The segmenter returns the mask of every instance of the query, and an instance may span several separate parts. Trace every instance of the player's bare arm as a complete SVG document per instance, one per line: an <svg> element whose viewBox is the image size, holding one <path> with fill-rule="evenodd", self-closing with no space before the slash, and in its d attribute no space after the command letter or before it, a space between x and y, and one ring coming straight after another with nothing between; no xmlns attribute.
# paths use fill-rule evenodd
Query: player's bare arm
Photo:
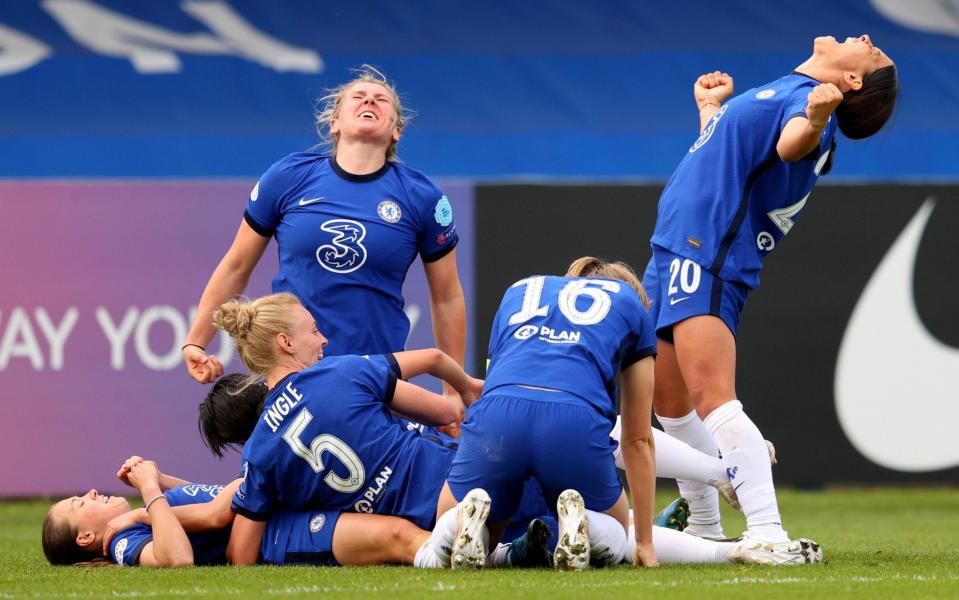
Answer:
<svg viewBox="0 0 959 600"><path fill-rule="evenodd" d="M694 96L700 119L700 132L702 132L706 125L719 109L724 101L733 94L734 86L732 77L727 73L716 71L701 75L694 84Z"/></svg>
<svg viewBox="0 0 959 600"><path fill-rule="evenodd" d="M776 147L778 153L781 159L787 162L798 161L815 149L819 143L820 137L831 115L842 101L843 95L834 83L824 83L813 88L808 97L808 103L806 109L806 117L797 117L790 120L783 129Z"/></svg>

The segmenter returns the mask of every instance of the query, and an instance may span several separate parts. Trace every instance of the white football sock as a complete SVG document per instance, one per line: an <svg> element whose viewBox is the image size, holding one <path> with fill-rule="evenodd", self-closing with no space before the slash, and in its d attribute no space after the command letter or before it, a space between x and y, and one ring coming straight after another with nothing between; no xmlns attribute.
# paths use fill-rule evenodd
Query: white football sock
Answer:
<svg viewBox="0 0 959 600"><path fill-rule="evenodd" d="M768 449L765 440L756 426L743 411L742 404L736 399L722 405L707 416L704 422L720 447L730 480L737 493L743 511L746 517L748 529L765 541L780 542L789 540L787 533L783 530L774 487Z"/></svg>
<svg viewBox="0 0 959 600"><path fill-rule="evenodd" d="M705 482L678 478L677 482L681 495L689 502L690 512L688 528L690 532L703 537L720 538L725 537L722 529L717 490ZM694 410L685 416L678 418L668 418L656 415L666 433L701 452L718 459L719 455L719 447Z"/></svg>
<svg viewBox="0 0 959 600"><path fill-rule="evenodd" d="M656 477L689 480L710 484L726 481L725 466L718 457L707 455L677 438L656 428L652 428L655 447ZM625 470L625 466L621 446L617 445L613 455L617 469ZM621 441L621 420L618 416L616 424L610 435L619 445Z"/></svg>
<svg viewBox="0 0 959 600"><path fill-rule="evenodd" d="M456 535L457 527L457 507L454 507L443 514L437 521L434 527L430 541L430 546L444 567L449 567L451 563L451 558L452 546Z"/></svg>
<svg viewBox="0 0 959 600"><path fill-rule="evenodd" d="M723 461L717 457L706 454L678 439L654 428L653 432L655 445L656 471L656 476L667 478L712 484L725 481L727 477Z"/></svg>
<svg viewBox="0 0 959 600"><path fill-rule="evenodd" d="M432 539L430 538L418 549L415 555L413 566L420 568L445 568L449 567L449 555L447 555L445 564L441 557L436 552L432 546Z"/></svg>
<svg viewBox="0 0 959 600"><path fill-rule="evenodd" d="M507 543L500 543L490 554L487 561L488 566L494 568L512 567L508 559L508 551L511 545Z"/></svg>
<svg viewBox="0 0 959 600"><path fill-rule="evenodd" d="M604 565L616 565L623 561L627 550L626 532L621 523L609 515L590 510L586 510L588 521L588 533L590 545L590 557L592 563L600 563Z"/></svg>
<svg viewBox="0 0 959 600"><path fill-rule="evenodd" d="M738 544L730 542L718 542L704 539L674 530L655 526L652 528L654 549L658 560L663 564L724 564L730 562L726 556ZM635 531L632 525L628 533L628 557L630 562L635 555Z"/></svg>

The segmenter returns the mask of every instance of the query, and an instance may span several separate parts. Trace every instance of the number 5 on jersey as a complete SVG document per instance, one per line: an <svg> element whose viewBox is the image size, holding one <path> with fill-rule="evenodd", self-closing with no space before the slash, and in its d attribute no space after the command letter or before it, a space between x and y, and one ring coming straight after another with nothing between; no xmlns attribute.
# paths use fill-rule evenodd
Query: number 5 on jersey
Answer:
<svg viewBox="0 0 959 600"><path fill-rule="evenodd" d="M349 471L347 478L342 478L332 471L328 472L323 479L334 490L345 493L351 493L360 489L365 482L365 468L356 453L340 439L330 434L322 434L315 437L312 441L309 448L301 441L301 436L313 418L308 409L302 408L282 436L295 454L306 461L318 475L325 468L322 462L322 453L327 452L337 458Z"/></svg>

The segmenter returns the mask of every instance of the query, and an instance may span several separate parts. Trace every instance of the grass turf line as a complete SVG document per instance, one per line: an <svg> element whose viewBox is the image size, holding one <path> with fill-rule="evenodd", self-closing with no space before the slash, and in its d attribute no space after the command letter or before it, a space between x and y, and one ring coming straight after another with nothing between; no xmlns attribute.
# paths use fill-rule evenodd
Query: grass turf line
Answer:
<svg viewBox="0 0 959 600"><path fill-rule="evenodd" d="M814 597L913 598L959 598L959 489L870 489L815 492L779 491L779 499L789 532L822 542L828 563L820 566L785 568L729 565L717 566L667 566L651 571L627 567L574 573L517 570L468 573L417 570L403 567L348 568L330 569L303 567L205 568L166 570L102 568L55 568L45 565L39 543L39 527L49 502L0 502L0 600L27 598L202 598L289 597L335 594L340 597L388 593L390 600L448 593L460 598L494 598L512 596L560 598L668 596L672 599L736 598L751 597L796 599ZM729 534L742 529L743 517L724 508L724 523ZM657 504L662 507L671 497L660 493Z"/></svg>

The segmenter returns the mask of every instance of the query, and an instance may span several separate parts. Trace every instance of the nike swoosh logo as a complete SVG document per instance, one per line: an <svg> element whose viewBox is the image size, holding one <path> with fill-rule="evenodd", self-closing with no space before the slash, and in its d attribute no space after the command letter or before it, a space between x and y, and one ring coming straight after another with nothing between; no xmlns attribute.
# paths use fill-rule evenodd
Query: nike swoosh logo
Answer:
<svg viewBox="0 0 959 600"><path fill-rule="evenodd" d="M320 201L324 199L324 197L316 197L318 198L309 199L301 198L299 201L299 206L306 206Z"/></svg>
<svg viewBox="0 0 959 600"><path fill-rule="evenodd" d="M959 350L937 340L924 327L917 312L913 290L914 268L919 245L927 223L935 206L935 200L929 197L893 244L870 279L852 314L840 347L836 370L835 399L839 422L853 446L868 459L886 468L909 472L935 471L959 466L959 445L945 441L954 438L955 423L959 420L959 409L953 377L959 370ZM929 419L896 419L909 405ZM893 368L881 369L887 363Z"/></svg>
<svg viewBox="0 0 959 600"><path fill-rule="evenodd" d="M898 0L871 0L872 6L883 16L901 26L918 31L944 34L959 36L959 20L953 11L943 2L916 2L904 3Z"/></svg>
<svg viewBox="0 0 959 600"><path fill-rule="evenodd" d="M669 302L671 306L676 304L682 301L689 299L691 297L685 297L681 298L671 298Z"/></svg>

